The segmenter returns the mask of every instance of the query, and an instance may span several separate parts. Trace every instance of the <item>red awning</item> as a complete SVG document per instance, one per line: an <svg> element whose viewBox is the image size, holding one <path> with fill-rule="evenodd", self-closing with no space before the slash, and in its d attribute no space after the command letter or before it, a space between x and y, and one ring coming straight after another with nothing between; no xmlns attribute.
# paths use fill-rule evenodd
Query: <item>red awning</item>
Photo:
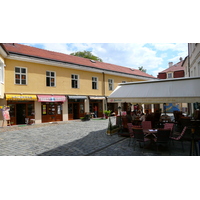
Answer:
<svg viewBox="0 0 200 200"><path fill-rule="evenodd" d="M38 99L38 102L65 102L66 100L66 96L61 96L55 95L57 96L53 95L37 95Z"/></svg>

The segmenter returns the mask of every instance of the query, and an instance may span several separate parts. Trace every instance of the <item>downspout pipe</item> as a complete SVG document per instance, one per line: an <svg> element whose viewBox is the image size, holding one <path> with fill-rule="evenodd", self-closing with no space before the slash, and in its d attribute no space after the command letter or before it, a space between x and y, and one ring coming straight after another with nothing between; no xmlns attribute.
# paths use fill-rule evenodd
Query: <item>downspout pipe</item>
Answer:
<svg viewBox="0 0 200 200"><path fill-rule="evenodd" d="M102 72L103 77L102 86L102 96L106 97L105 96L105 74L106 73ZM105 102L104 106L104 109L107 110L107 100L106 98L104 104Z"/></svg>

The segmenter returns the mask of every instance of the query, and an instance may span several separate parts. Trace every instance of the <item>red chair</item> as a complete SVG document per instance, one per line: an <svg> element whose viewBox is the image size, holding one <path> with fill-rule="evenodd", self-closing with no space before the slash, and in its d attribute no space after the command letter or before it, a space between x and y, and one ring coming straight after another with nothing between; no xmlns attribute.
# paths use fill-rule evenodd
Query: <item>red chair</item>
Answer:
<svg viewBox="0 0 200 200"><path fill-rule="evenodd" d="M171 131L170 136L174 135L173 134L174 123L165 123L164 125L164 129L170 129Z"/></svg>
<svg viewBox="0 0 200 200"><path fill-rule="evenodd" d="M151 121L142 121L142 128L145 129L152 129L152 125Z"/></svg>
<svg viewBox="0 0 200 200"><path fill-rule="evenodd" d="M173 141L173 140L177 141L181 141L183 153L184 151L183 138L186 131L187 127L185 126L182 131L180 135L176 137L170 137L171 140Z"/></svg>

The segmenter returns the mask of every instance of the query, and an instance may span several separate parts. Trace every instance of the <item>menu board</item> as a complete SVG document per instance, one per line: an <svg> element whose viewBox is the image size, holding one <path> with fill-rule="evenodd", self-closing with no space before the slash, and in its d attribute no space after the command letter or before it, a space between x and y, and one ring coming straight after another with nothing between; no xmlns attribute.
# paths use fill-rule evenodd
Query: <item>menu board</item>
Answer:
<svg viewBox="0 0 200 200"><path fill-rule="evenodd" d="M9 112L10 108L8 107L4 107L2 110L3 119L6 120L10 120L10 116Z"/></svg>

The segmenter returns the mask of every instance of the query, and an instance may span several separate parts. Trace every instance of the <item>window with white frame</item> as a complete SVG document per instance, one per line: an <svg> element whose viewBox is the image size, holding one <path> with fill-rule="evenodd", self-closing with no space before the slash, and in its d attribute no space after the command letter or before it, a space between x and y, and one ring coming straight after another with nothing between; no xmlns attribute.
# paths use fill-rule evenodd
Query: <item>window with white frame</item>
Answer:
<svg viewBox="0 0 200 200"><path fill-rule="evenodd" d="M28 84L27 83L27 69L22 67L15 67L15 84L24 85Z"/></svg>
<svg viewBox="0 0 200 200"><path fill-rule="evenodd" d="M114 86L114 80L112 79L108 79L108 84L109 90L113 90Z"/></svg>
<svg viewBox="0 0 200 200"><path fill-rule="evenodd" d="M73 74L71 76L71 80L72 88L78 88L79 86L79 75Z"/></svg>
<svg viewBox="0 0 200 200"><path fill-rule="evenodd" d="M92 89L98 89L98 78L96 77L92 77Z"/></svg>
<svg viewBox="0 0 200 200"><path fill-rule="evenodd" d="M46 71L46 86L51 87L55 87L56 76L55 72L50 71Z"/></svg>
<svg viewBox="0 0 200 200"><path fill-rule="evenodd" d="M171 72L167 73L167 78L173 78L173 74L174 73Z"/></svg>

